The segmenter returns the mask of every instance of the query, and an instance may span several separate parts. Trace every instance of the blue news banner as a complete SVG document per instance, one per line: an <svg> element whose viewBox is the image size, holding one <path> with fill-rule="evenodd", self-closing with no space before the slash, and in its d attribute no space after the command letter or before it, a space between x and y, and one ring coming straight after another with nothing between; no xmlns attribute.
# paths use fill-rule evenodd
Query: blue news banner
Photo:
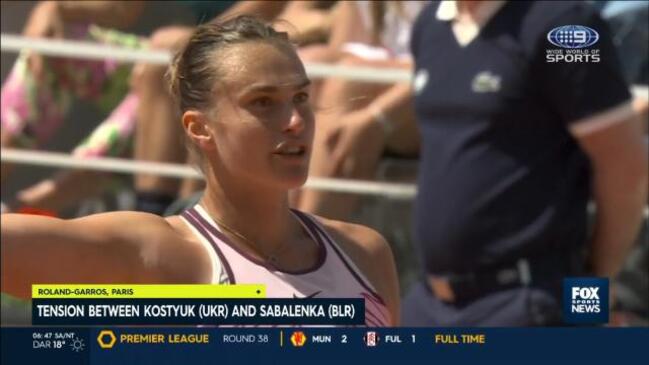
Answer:
<svg viewBox="0 0 649 365"><path fill-rule="evenodd" d="M411 363L442 364L561 364L615 364L623 360L634 361L647 357L649 338L649 328L605 328L601 327L545 328L493 328L489 329L459 328L287 328L143 327L2 327L2 364L281 364L346 364L359 360L367 364L407 364Z"/></svg>

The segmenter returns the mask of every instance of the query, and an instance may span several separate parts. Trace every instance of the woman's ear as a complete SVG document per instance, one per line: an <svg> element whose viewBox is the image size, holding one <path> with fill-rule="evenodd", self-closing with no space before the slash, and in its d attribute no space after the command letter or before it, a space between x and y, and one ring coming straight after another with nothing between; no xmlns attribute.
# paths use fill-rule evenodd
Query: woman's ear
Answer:
<svg viewBox="0 0 649 365"><path fill-rule="evenodd" d="M184 113L182 117L182 123L186 134L197 146L204 150L214 149L214 140L212 130L208 124L208 120L205 114L199 111L193 110L189 110Z"/></svg>

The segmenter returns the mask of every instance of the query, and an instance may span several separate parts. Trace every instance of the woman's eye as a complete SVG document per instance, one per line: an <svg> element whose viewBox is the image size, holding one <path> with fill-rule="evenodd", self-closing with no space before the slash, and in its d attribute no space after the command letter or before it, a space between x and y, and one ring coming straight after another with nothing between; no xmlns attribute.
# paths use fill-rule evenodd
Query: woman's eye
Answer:
<svg viewBox="0 0 649 365"><path fill-rule="evenodd" d="M252 101L252 105L262 107L267 107L271 105L272 105L272 99L269 97L261 97L257 98Z"/></svg>
<svg viewBox="0 0 649 365"><path fill-rule="evenodd" d="M294 102L298 104L304 103L308 101L309 99L309 94L305 92L301 92L294 96Z"/></svg>

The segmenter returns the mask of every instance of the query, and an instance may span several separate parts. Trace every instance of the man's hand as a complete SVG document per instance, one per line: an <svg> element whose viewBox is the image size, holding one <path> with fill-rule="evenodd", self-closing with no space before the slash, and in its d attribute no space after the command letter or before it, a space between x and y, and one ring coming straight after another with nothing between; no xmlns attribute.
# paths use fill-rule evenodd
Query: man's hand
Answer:
<svg viewBox="0 0 649 365"><path fill-rule="evenodd" d="M331 155L336 171L338 171L340 176L351 177L358 177L362 178L371 176L374 172L379 159L385 146L385 134L383 128L378 122L374 120L374 116L366 109L347 114L332 128L328 134L326 142L328 146L332 146Z"/></svg>

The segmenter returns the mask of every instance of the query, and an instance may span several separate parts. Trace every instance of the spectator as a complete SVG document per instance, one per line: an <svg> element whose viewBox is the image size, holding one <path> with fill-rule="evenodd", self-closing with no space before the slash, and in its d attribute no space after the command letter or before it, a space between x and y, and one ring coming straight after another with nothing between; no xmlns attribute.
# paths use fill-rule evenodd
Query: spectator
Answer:
<svg viewBox="0 0 649 365"><path fill-rule="evenodd" d="M133 112L138 104L135 96L122 99L128 90L128 75L130 67L122 66L111 60L101 61L76 60L54 57L44 57L27 51L21 53L2 88L2 147L37 148L50 139L63 120L75 97L93 102L104 112L116 109L93 136L79 146L73 153L77 156L88 157L105 154L118 155L124 151L134 122ZM98 26L123 28L132 25L143 11L144 1L106 1L84 2L65 1L61 2L47 1L36 4L22 33L30 37L68 38L90 40L122 46L141 47L143 43L138 37L107 30ZM2 163L2 182L6 181L11 169L11 164ZM80 193L78 185L75 193ZM89 21L96 24L89 26Z"/></svg>
<svg viewBox="0 0 649 365"><path fill-rule="evenodd" d="M404 121L396 124L384 115L383 110L404 93L409 94L408 84L385 85L337 78L328 78L317 93L320 110L310 173L315 176L361 179L372 179L381 157L386 149L393 153L409 156L416 155L418 146L416 129L413 116L406 107L398 118ZM392 1L359 1L342 3L330 41L328 58L341 65L386 68L398 68L410 69L412 64L408 48L410 29L414 20L426 3L421 1L404 2ZM307 211L338 219L348 219L356 206L356 198L350 195L307 189L300 194L298 206Z"/></svg>

